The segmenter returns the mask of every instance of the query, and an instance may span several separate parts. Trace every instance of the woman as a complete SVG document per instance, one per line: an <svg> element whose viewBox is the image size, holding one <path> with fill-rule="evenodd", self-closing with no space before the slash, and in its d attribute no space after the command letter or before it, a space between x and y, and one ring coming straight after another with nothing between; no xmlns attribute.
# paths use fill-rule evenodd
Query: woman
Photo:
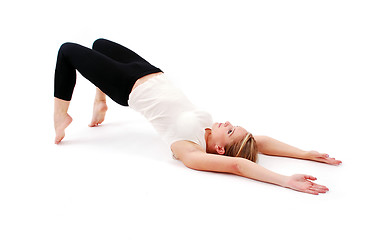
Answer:
<svg viewBox="0 0 371 240"><path fill-rule="evenodd" d="M55 73L55 84L54 91L55 101L54 124L56 134L55 143L58 144L65 136L65 130L72 121L67 112L75 84L77 70L97 87L92 120L89 126L94 127L103 122L107 111L106 94L117 103L124 106L128 106L142 113L170 146L175 158L181 160L187 167L198 170L230 173L312 194L324 193L328 191L327 187L313 183L316 178L308 175L300 174L286 176L275 173L261 166L256 163L258 151L263 154L306 159L334 165L342 163L324 154L313 151L306 152L266 136L254 136L242 127L234 126L230 122L220 123L213 123L210 114L197 108L184 96L180 90L173 86L160 69L155 67L134 52L116 43L103 39L99 39L94 42L92 50L74 43L66 43L61 46L58 55Z"/></svg>

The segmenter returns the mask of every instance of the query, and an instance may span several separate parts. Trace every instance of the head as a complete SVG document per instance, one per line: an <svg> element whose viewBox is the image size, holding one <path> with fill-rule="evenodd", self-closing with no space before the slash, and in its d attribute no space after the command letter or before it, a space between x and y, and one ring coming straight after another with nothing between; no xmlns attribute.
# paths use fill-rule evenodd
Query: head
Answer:
<svg viewBox="0 0 371 240"><path fill-rule="evenodd" d="M228 121L224 123L214 123L211 129L210 133L207 137L207 151L211 153L215 153L228 156L245 158L250 160L256 162L257 158L258 148L253 135L243 128L239 126L234 126Z"/></svg>

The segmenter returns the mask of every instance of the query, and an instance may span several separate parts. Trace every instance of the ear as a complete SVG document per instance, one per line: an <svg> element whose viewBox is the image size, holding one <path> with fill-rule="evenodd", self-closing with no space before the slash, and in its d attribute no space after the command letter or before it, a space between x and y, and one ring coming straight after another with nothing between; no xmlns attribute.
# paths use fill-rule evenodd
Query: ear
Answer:
<svg viewBox="0 0 371 240"><path fill-rule="evenodd" d="M220 145L215 145L215 149L218 154L223 155L224 155L225 151L224 147L218 146Z"/></svg>

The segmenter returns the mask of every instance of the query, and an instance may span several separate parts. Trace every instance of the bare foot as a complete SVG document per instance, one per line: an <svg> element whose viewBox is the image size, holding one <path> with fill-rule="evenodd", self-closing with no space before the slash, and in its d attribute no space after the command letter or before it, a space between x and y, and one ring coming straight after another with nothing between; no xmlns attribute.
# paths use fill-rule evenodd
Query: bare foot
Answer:
<svg viewBox="0 0 371 240"><path fill-rule="evenodd" d="M106 112L107 112L108 108L106 102L107 101L95 101L94 103L92 120L90 124L87 126L91 127L95 127L102 123L104 121Z"/></svg>
<svg viewBox="0 0 371 240"><path fill-rule="evenodd" d="M342 162L339 160L334 159L336 158L330 158L328 154L322 153L320 153L316 151L310 151L306 154L308 154L308 159L315 161L316 161L332 165L340 165Z"/></svg>
<svg viewBox="0 0 371 240"><path fill-rule="evenodd" d="M55 144L57 144L61 142L65 135L65 129L69 126L72 121L72 120L71 116L67 114L63 115L57 115L59 114L55 115L54 116L54 124L56 135L55 140Z"/></svg>

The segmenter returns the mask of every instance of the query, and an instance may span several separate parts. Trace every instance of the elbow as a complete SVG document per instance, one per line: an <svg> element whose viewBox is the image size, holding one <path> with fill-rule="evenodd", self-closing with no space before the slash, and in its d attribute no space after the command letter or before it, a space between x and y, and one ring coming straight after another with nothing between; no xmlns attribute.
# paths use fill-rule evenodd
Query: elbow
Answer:
<svg viewBox="0 0 371 240"><path fill-rule="evenodd" d="M196 162L189 159L181 159L181 160L186 167L194 170L201 170L200 167Z"/></svg>
<svg viewBox="0 0 371 240"><path fill-rule="evenodd" d="M239 158L234 161L233 168L232 167L234 175L237 175L250 178L251 172L252 167L255 167L253 166L257 164L249 160L243 158Z"/></svg>
<svg viewBox="0 0 371 240"><path fill-rule="evenodd" d="M183 164L188 168L194 170L199 170L197 167L189 163L183 161Z"/></svg>
<svg viewBox="0 0 371 240"><path fill-rule="evenodd" d="M247 159L236 159L238 160L234 161L233 162L231 165L231 173L237 175L241 176L243 172L242 167L242 163L241 165L240 161L243 161Z"/></svg>

